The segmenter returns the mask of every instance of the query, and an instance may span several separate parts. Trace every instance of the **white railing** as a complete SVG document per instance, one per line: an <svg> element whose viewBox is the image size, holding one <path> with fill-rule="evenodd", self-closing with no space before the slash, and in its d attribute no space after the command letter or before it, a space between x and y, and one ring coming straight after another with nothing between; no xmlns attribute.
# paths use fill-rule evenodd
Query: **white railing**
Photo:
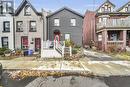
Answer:
<svg viewBox="0 0 130 87"><path fill-rule="evenodd" d="M62 56L63 57L65 56L63 55L67 52L69 52L70 56L72 56L72 47L71 46L69 47L65 47L65 41L59 41L61 42L55 41L42 41L42 50L45 50L43 49L48 50L52 49L58 51ZM69 49L67 51L64 49ZM65 51L66 51L66 52L65 53Z"/></svg>
<svg viewBox="0 0 130 87"><path fill-rule="evenodd" d="M42 50L46 49L50 50L48 49L51 49L58 51L64 58L64 54L65 42L63 41L57 42L59 41L43 41L42 44L42 48L43 46Z"/></svg>
<svg viewBox="0 0 130 87"><path fill-rule="evenodd" d="M123 19L125 20L119 19L108 19L105 23L104 21L97 24L97 29L100 29L104 27L130 27L130 19Z"/></svg>
<svg viewBox="0 0 130 87"><path fill-rule="evenodd" d="M57 42L59 41L54 41L54 45L55 43L54 48L56 50L64 57L64 53L65 43L64 41Z"/></svg>

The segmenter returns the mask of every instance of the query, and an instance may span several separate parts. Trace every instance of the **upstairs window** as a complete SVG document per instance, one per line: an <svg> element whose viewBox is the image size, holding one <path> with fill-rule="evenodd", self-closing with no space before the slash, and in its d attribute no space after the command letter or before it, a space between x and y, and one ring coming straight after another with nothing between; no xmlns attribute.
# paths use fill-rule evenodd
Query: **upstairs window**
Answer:
<svg viewBox="0 0 130 87"><path fill-rule="evenodd" d="M3 7L1 3L0 6L0 14L3 14Z"/></svg>
<svg viewBox="0 0 130 87"><path fill-rule="evenodd" d="M60 20L57 18L55 18L54 21L54 26L60 26Z"/></svg>
<svg viewBox="0 0 130 87"><path fill-rule="evenodd" d="M17 28L16 32L23 32L23 22L21 21L17 21L17 25L16 23Z"/></svg>
<svg viewBox="0 0 130 87"><path fill-rule="evenodd" d="M128 12L130 12L130 5L129 3L128 7L125 7L125 11Z"/></svg>
<svg viewBox="0 0 130 87"><path fill-rule="evenodd" d="M74 18L73 17L70 21L70 25L72 26L76 26L76 19Z"/></svg>
<svg viewBox="0 0 130 87"><path fill-rule="evenodd" d="M9 21L5 21L3 24L3 30L4 28L3 32L10 32L10 22Z"/></svg>
<svg viewBox="0 0 130 87"><path fill-rule="evenodd" d="M13 13L13 6L12 2L7 2L6 5L6 9L8 13Z"/></svg>
<svg viewBox="0 0 130 87"><path fill-rule="evenodd" d="M30 21L30 32L36 32L36 21Z"/></svg>
<svg viewBox="0 0 130 87"><path fill-rule="evenodd" d="M101 8L102 12L111 12L111 7L109 5L105 5L105 6Z"/></svg>
<svg viewBox="0 0 130 87"><path fill-rule="evenodd" d="M28 4L25 8L25 16L30 16L31 14L31 9L29 5Z"/></svg>

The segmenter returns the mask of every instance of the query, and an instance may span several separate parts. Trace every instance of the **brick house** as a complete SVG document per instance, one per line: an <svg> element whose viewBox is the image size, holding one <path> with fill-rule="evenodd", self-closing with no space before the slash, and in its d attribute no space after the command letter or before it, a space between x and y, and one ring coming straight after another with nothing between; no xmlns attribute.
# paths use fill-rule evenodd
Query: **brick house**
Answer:
<svg viewBox="0 0 130 87"><path fill-rule="evenodd" d="M111 46L113 46L113 45L123 49L126 48L130 47L130 17L129 19L130 13L130 2L127 3L117 10L115 10L115 5L108 0L102 4L95 12L96 16L95 14L95 22L93 22L95 25L95 29L96 33L94 32L92 32L96 34L96 39L94 41L96 42L99 49L106 50ZM86 16L88 14L87 12ZM85 28L86 27L82 28L85 29ZM92 29L90 28L89 28L90 30ZM86 22L88 21L87 19Z"/></svg>

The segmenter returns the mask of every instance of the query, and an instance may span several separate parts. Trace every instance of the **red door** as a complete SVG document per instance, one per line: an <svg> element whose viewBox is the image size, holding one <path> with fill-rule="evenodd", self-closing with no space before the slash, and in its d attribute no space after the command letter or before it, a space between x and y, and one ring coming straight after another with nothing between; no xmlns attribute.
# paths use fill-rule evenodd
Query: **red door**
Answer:
<svg viewBox="0 0 130 87"><path fill-rule="evenodd" d="M35 51L39 51L41 48L41 39L39 38L35 38Z"/></svg>
<svg viewBox="0 0 130 87"><path fill-rule="evenodd" d="M28 37L26 36L22 36L21 39L21 48L24 49L28 49Z"/></svg>

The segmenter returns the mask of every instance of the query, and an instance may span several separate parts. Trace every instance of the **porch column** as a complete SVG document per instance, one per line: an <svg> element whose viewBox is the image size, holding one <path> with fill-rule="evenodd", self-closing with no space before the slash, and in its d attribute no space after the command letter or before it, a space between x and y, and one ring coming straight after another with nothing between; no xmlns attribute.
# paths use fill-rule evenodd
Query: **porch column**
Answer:
<svg viewBox="0 0 130 87"><path fill-rule="evenodd" d="M102 43L103 51L107 49L107 36L108 38L107 30L104 30L102 33L103 40Z"/></svg>
<svg viewBox="0 0 130 87"><path fill-rule="evenodd" d="M125 30L123 30L123 48L126 48L126 41L127 31Z"/></svg>

